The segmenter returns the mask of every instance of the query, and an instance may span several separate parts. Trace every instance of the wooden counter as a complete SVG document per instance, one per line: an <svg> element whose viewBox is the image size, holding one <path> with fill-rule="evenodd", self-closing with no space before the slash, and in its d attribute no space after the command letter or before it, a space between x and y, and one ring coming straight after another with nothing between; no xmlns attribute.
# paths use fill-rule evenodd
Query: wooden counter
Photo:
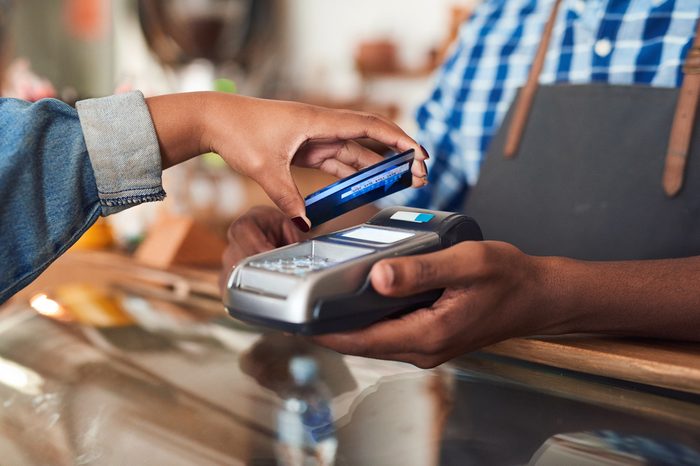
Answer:
<svg viewBox="0 0 700 466"><path fill-rule="evenodd" d="M572 335L559 337L520 338L502 342L483 349L484 353L513 358L554 367L692 393L700 394L700 344L611 337L591 335ZM14 297L11 301L26 299L37 292L67 281L82 281L96 283L117 280L129 282L130 286L188 302L210 314L224 313L218 297L218 271L206 271L186 269L158 270L139 265L129 258L111 252L69 252L53 265L34 283Z"/></svg>
<svg viewBox="0 0 700 466"><path fill-rule="evenodd" d="M587 335L572 335L555 337L519 338L502 342L485 348L484 352L575 371L660 387L700 394L700 344Z"/></svg>

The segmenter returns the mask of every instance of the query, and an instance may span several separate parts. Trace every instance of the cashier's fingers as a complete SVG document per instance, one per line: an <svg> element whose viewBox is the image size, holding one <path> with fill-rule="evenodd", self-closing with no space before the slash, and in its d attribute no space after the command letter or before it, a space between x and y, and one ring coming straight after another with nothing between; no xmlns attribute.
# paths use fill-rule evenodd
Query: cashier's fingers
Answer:
<svg viewBox="0 0 700 466"><path fill-rule="evenodd" d="M294 226L291 221L275 208L267 206L259 206L253 208L230 225L227 233L228 245L224 255L224 265L229 267L234 265L242 259L251 255L296 242L301 240L301 234Z"/></svg>
<svg viewBox="0 0 700 466"><path fill-rule="evenodd" d="M230 241L222 256L222 262L225 270L230 269L243 259L252 255L276 248L269 240L262 235L256 238L250 233L237 234L235 241Z"/></svg>
<svg viewBox="0 0 700 466"><path fill-rule="evenodd" d="M416 310L398 318L381 321L361 330L313 337L316 343L342 353L380 359L401 361L409 363L421 368L431 368L457 356L503 339L500 335L489 332L479 325L472 312L475 297L471 292L463 290L446 290L441 297L430 307Z"/></svg>
<svg viewBox="0 0 700 466"><path fill-rule="evenodd" d="M271 250L277 247L276 241L273 240L266 235L254 230L246 230L238 234L235 241L243 250L247 256Z"/></svg>
<svg viewBox="0 0 700 466"><path fill-rule="evenodd" d="M274 248L283 246L300 241L303 236L290 220L284 214L274 207L262 206L258 206L253 208L235 223L241 226L230 233L236 234L239 230L243 238L247 238L249 242Z"/></svg>
<svg viewBox="0 0 700 466"><path fill-rule="evenodd" d="M433 253L382 260L374 265L371 271L371 282L376 291L387 296L406 296L429 290L450 287L463 287L468 285L470 280L476 279L482 276L488 265L488 248L483 247L489 242L466 241L445 249Z"/></svg>
<svg viewBox="0 0 700 466"><path fill-rule="evenodd" d="M432 336L432 322L435 317L434 308L424 308L409 313L399 318L382 321L361 330L316 336L311 339L318 344L344 354L387 359L395 359L398 354L422 354L430 351L439 343L437 340L439 335Z"/></svg>
<svg viewBox="0 0 700 466"><path fill-rule="evenodd" d="M253 236L259 236L264 235L274 247L278 247L297 242L301 240L302 236L298 229L293 226L295 225L276 208L269 206L259 206L252 208L241 220L250 220L250 225L248 229Z"/></svg>
<svg viewBox="0 0 700 466"><path fill-rule="evenodd" d="M227 232L228 244L222 256L222 273L220 279L222 290L227 276L231 269L243 259L255 254L263 252L301 240L301 235L297 228L279 210L269 206L259 206L253 208L231 224Z"/></svg>

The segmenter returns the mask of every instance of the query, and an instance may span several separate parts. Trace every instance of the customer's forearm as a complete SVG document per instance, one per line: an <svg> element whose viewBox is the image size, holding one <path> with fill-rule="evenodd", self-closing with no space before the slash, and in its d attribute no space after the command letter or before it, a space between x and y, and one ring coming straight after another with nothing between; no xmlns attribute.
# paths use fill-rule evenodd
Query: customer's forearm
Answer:
<svg viewBox="0 0 700 466"><path fill-rule="evenodd" d="M208 151L203 142L204 124L204 115L206 111L206 100L210 92L193 92L187 93L165 95L147 98L146 102L156 131L161 152L162 168L165 169Z"/></svg>
<svg viewBox="0 0 700 466"><path fill-rule="evenodd" d="M588 332L632 335L675 339L700 340L700 257L678 259L619 262L588 262L557 258L545 258L549 270L552 311L558 314L555 319L558 323L552 333L565 333Z"/></svg>

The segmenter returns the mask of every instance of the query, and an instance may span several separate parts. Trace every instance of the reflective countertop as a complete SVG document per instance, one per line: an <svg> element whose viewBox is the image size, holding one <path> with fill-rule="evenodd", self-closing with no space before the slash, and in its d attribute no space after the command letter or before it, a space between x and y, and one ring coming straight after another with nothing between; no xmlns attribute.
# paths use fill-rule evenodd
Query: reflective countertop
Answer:
<svg viewBox="0 0 700 466"><path fill-rule="evenodd" d="M337 440L335 464L340 465L700 464L700 396L577 374L478 353L431 370L421 370L406 364L343 356L317 347L305 339L277 333L262 333L243 326L224 315L209 317L190 302L118 287L70 284L35 295L29 302L16 302L0 310L0 462L4 465L276 465L277 417L282 395L289 384L288 361L294 354L315 357L322 381L328 387Z"/></svg>

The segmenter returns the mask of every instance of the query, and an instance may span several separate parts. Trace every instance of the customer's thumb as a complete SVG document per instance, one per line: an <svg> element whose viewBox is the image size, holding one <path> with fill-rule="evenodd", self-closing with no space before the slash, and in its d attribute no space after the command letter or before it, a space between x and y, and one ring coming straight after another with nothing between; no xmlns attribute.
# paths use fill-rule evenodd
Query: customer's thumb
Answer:
<svg viewBox="0 0 700 466"><path fill-rule="evenodd" d="M277 177L265 177L265 181L260 183L262 187L270 198L278 207L282 212L290 218L297 228L303 232L308 232L311 227L310 220L306 217L305 208L305 203L299 191L290 174L281 178Z"/></svg>

